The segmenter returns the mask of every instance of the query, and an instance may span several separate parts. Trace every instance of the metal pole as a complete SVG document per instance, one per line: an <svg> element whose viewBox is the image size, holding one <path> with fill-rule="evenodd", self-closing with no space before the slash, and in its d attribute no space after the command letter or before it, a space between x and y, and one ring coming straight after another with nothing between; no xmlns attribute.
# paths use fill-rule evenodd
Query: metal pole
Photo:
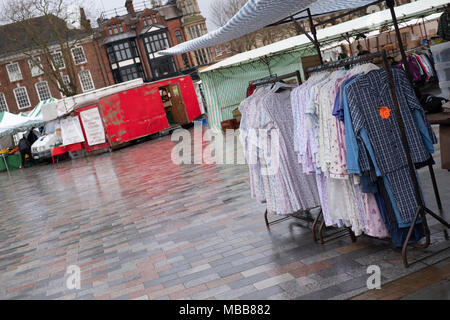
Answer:
<svg viewBox="0 0 450 320"><path fill-rule="evenodd" d="M430 240L430 232L426 217L424 202L422 197L414 163L412 159L410 148L408 143L404 121L400 111L400 107L395 89L395 86L390 68L387 59L386 51L382 51L383 63L387 76L388 83L393 103L395 117L400 131L400 137L407 161L413 186L414 187L415 197L418 205L416 214L409 231L402 249L403 262L405 267L409 266L407 259L407 248L415 226L419 216L421 217L425 235L426 235L426 243L424 247L428 247Z"/></svg>
<svg viewBox="0 0 450 320"><path fill-rule="evenodd" d="M9 168L7 163L6 158L4 153L2 153L2 157L5 165L5 167L9 175Z"/></svg>
<svg viewBox="0 0 450 320"><path fill-rule="evenodd" d="M307 11L310 25L311 31L312 35L313 33L314 42L319 58L321 65L324 65L320 47L320 44L317 39L317 33L316 28L314 24L310 9L308 7Z"/></svg>
<svg viewBox="0 0 450 320"><path fill-rule="evenodd" d="M423 15L422 20L423 18L423 24L424 30L426 41L428 48L430 45L430 43L428 39L426 24L425 18Z"/></svg>
<svg viewBox="0 0 450 320"><path fill-rule="evenodd" d="M395 29L396 34L400 51L401 53L403 64L404 64L405 72L407 76L411 83L412 78L409 71L407 61L407 57L405 52L401 35L398 24L398 22L395 11L395 1L393 0L386 0L386 3L390 10Z"/></svg>

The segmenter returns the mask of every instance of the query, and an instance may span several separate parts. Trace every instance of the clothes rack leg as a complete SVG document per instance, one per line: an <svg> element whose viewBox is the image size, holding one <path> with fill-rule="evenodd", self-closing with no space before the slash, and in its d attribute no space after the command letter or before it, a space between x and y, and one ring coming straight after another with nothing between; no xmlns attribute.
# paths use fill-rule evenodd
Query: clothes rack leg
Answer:
<svg viewBox="0 0 450 320"><path fill-rule="evenodd" d="M436 179L434 169L432 164L430 162L429 166L429 170L433 186L435 196L440 215L443 216L443 209L442 204ZM446 240L449 240L449 237L447 229L444 229L444 235ZM447 228L449 228L447 223L444 221L445 222L439 221L445 225L447 225Z"/></svg>
<svg viewBox="0 0 450 320"><path fill-rule="evenodd" d="M424 211L429 214L437 220L447 228L450 228L450 224L440 216L434 213L434 212L427 208L424 208Z"/></svg>
<svg viewBox="0 0 450 320"><path fill-rule="evenodd" d="M323 213L322 208L319 213L315 219L312 226L313 239L316 243L317 241L317 237L316 230L321 217L323 216Z"/></svg>
<svg viewBox="0 0 450 320"><path fill-rule="evenodd" d="M354 244L357 240L356 236L355 234L351 228L349 227L345 228L347 229L350 235L351 240Z"/></svg>
<svg viewBox="0 0 450 320"><path fill-rule="evenodd" d="M416 224L419 216L421 213L423 209L420 207L419 207L416 212L416 214L413 220L409 230L405 241L403 245L402 251L402 255L403 261L405 268L408 268L409 266L407 258L407 248L411 238Z"/></svg>
<svg viewBox="0 0 450 320"><path fill-rule="evenodd" d="M270 227L270 224L268 220L268 211L267 208L264 215L266 226L269 230Z"/></svg>

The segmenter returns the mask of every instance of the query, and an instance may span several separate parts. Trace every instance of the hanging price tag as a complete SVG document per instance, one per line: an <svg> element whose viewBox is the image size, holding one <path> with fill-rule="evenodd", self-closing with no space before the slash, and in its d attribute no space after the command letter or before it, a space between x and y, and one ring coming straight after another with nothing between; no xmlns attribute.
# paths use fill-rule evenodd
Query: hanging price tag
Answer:
<svg viewBox="0 0 450 320"><path fill-rule="evenodd" d="M391 110L386 106L382 106L384 107L378 107L377 109L379 110L380 116L384 119L389 119L389 118L391 115Z"/></svg>

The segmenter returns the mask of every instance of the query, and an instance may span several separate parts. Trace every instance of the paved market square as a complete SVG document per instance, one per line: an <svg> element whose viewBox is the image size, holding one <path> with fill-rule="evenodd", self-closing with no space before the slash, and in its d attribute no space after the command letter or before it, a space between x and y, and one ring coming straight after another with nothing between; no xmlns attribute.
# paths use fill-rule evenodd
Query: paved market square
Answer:
<svg viewBox="0 0 450 320"><path fill-rule="evenodd" d="M246 165L176 165L171 162L171 153L174 143L167 136L101 155L50 165L44 165L0 175L0 299L276 299L389 299L435 297L448 299L450 270L450 245L444 238L442 228L431 219L432 245L427 249L409 249L410 269L403 268L400 251L392 249L387 242L361 237L354 243L346 236L322 245L314 242L310 231L302 221L291 219L266 229L263 215L265 208L250 197L248 169ZM448 220L450 204L450 172L440 169L439 151L435 154L437 178ZM382 290L367 289L367 268L370 264L381 267ZM427 169L421 169L420 174L427 203L432 210L437 210ZM81 273L81 288L70 290L67 286L67 268L71 265L79 266Z"/></svg>

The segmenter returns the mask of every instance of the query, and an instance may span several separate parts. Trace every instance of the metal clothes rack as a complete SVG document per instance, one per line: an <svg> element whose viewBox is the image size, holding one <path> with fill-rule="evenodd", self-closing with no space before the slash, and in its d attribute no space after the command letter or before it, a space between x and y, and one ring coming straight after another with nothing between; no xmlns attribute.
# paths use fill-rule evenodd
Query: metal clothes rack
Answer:
<svg viewBox="0 0 450 320"><path fill-rule="evenodd" d="M312 36L301 26L293 16L288 17L273 25L291 21L295 23L298 29L302 31L315 46L320 62L321 66L310 68L305 71L312 72L327 69L352 65L366 61L370 61L378 57L382 58L384 67L388 77L389 86L394 104L395 115L400 129L402 142L406 154L417 201L419 205L414 219L402 249L402 257L405 268L409 267L407 256L407 248L414 229L415 224L420 215L422 220L426 238L425 244L421 244L411 245L415 247L426 248L430 245L430 230L426 218L426 214L431 215L448 229L450 226L444 219L436 214L426 207L422 199L414 165L407 140L404 123L401 115L390 68L387 58L386 51L348 59L324 65L320 47L320 42L318 41L316 27L332 22L339 18L352 14L362 9L358 8L343 13L333 18L315 24L309 8L296 13L307 12L310 29ZM395 10L395 0L377 0L370 4L373 4L385 2L391 13L399 48L402 58L403 64L407 67L407 56L403 44ZM433 165L429 163L429 170L438 207L441 215L443 214L442 205L434 172ZM410 82L412 78L409 69L405 67L405 72ZM324 226L322 221L319 231L320 236ZM447 230L445 228L444 233L446 239L449 239ZM351 240L355 240L354 233ZM318 222L319 221L315 221L315 226ZM322 237L320 242L323 243Z"/></svg>
<svg viewBox="0 0 450 320"><path fill-rule="evenodd" d="M319 240L323 244L327 241L335 240L336 239L348 235L347 232L342 232L342 230L329 235L329 238L325 239L323 232L324 227L324 223L320 224L320 228L318 230L319 224L319 220L323 213L321 207L311 208L288 215L287 216L273 221L269 221L268 214L268 210L265 211L264 216L265 222L267 229L270 229L270 226L274 225L292 218L302 220L308 223L312 223L312 230L313 240L315 241ZM290 78L296 77L298 86L302 84L300 71L295 71L295 72L287 74L265 81L259 82L255 81L255 87L269 84L273 84L282 80ZM350 228L346 228L353 243L357 240ZM316 218L312 218L311 211L315 209L320 209L319 213Z"/></svg>
<svg viewBox="0 0 450 320"><path fill-rule="evenodd" d="M419 204L415 215L402 249L402 257L405 268L409 266L407 256L407 250L408 246L423 248L429 247L430 243L430 230L427 221L426 214L429 214L446 227L450 229L450 224L441 217L426 207L422 198L420 188L416 174L415 166L412 160L410 149L407 140L406 132L397 97L395 90L395 86L387 57L386 50L379 53L375 53L339 61L325 65L311 68L304 71L308 74L323 70L337 68L374 60L372 59L381 58L383 62L383 66L386 72L390 91L393 102L397 123L400 129L402 144L408 161L408 165L413 183L416 201ZM426 239L424 244L410 244L409 242L413 233L416 224L419 217L421 218L425 233ZM430 162L429 168L437 203L442 216L442 206L433 167ZM448 234L445 229L445 236L448 241Z"/></svg>
<svg viewBox="0 0 450 320"><path fill-rule="evenodd" d="M298 85L302 85L302 81L300 71L296 70L298 71L280 76L266 81L254 83L254 84L256 87L268 84L270 84L278 82L282 80L294 77L296 77Z"/></svg>
<svg viewBox="0 0 450 320"><path fill-rule="evenodd" d="M407 253L407 249L418 218L421 217L425 233L426 239L423 245L417 244L413 247L426 248L431 244L430 235L430 231L426 217L427 213L436 219L448 229L450 228L450 224L440 216L436 214L425 206L421 194L420 189L406 136L404 123L401 115L390 68L387 58L386 50L380 53L370 54L362 57L352 58L329 64L328 68L332 68L338 65L342 66L355 64L358 62L374 60L377 56L382 58L384 67L388 76L389 86L394 104L395 115L400 129L402 142L408 161L408 165L413 183L416 199L419 205L417 209L416 214L402 249L402 257L404 266L409 268ZM399 48L404 66L408 65L405 51L395 11L395 0L377 0L377 3L385 2L391 13ZM433 166L430 162L428 166L440 215L444 214L434 171ZM308 9L308 16L312 32L314 35L316 27L324 23L314 24L311 14ZM313 42L317 50L317 54L321 57L320 44L314 36ZM321 58L321 67L312 68L306 71L312 72L327 68L323 63ZM410 82L412 78L408 68L405 68L405 72ZM445 239L449 239L447 229L444 230ZM340 16L340 17L353 12L351 11Z"/></svg>
<svg viewBox="0 0 450 320"><path fill-rule="evenodd" d="M426 218L426 214L429 214L445 226L444 233L446 239L449 239L447 230L450 226L444 219L436 214L426 207L422 199L414 165L412 161L410 150L407 141L404 123L401 115L390 68L387 57L386 51L370 54L360 57L351 58L324 65L316 27L333 22L337 19L353 14L370 5L381 3L385 2L391 13L393 23L399 48L402 58L403 64L407 67L407 56L404 48L402 39L395 10L395 0L373 0L375 1L365 6L353 9L345 12L335 17L316 23L314 21L315 16L312 15L309 8L300 11L269 26L292 22L294 23L298 31L302 31L314 45L320 61L321 66L307 69L305 74L326 69L334 68L353 65L366 61L370 61L376 58L381 58L388 77L389 86L394 104L394 109L397 121L400 129L402 142L408 162L410 173L414 187L415 195L419 205L413 222L408 233L407 238L402 249L402 257L405 268L409 267L407 256L407 248L418 218L421 217L426 237L426 241L423 245L417 244L411 244L413 247L426 248L430 245L430 230ZM443 213L442 205L434 172L433 166L430 162L428 166L439 211L442 216ZM307 17L312 35L309 34L297 20L296 15L303 12L307 12ZM322 210L313 222L313 237L316 242L317 238L315 231L319 223L319 219L323 216ZM320 243L325 243L323 236L323 230L326 222L322 221L318 230ZM271 224L281 222L291 217L287 217L273 222L268 221L266 209L265 218L268 229ZM410 82L412 78L409 69L405 67L405 73ZM347 229L350 234L352 241L356 241L356 237L349 227Z"/></svg>

